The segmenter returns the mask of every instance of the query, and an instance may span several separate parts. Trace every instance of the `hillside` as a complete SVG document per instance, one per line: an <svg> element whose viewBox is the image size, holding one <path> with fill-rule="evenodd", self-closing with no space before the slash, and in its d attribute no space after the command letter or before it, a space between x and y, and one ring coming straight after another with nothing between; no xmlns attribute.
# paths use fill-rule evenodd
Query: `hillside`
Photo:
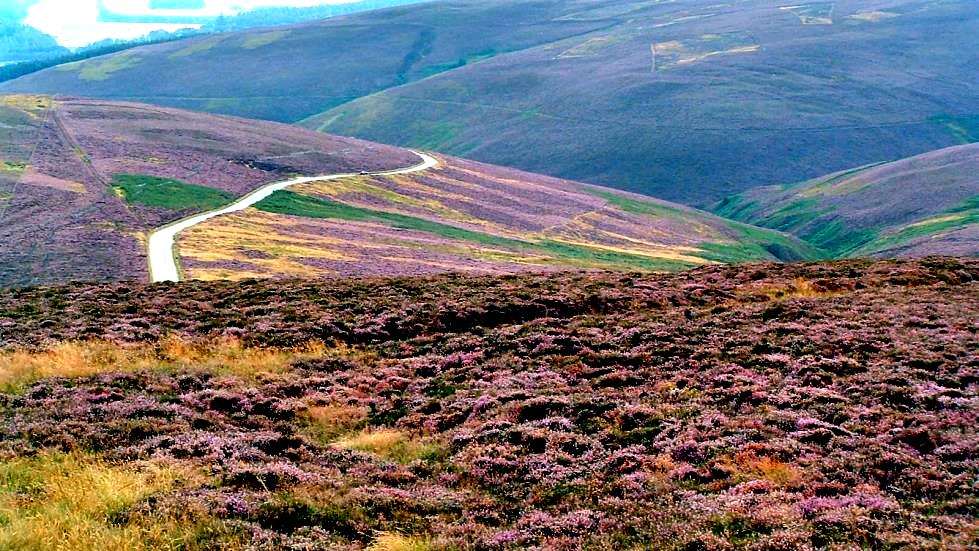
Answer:
<svg viewBox="0 0 979 551"><path fill-rule="evenodd" d="M148 230L206 206L220 204L262 184L297 173L314 174L395 168L416 162L415 154L395 148L329 136L279 124L211 116L143 105L79 100L54 101L46 97L8 96L0 98L0 286L23 285L70 280L145 279L146 263L142 242Z"/></svg>
<svg viewBox="0 0 979 551"><path fill-rule="evenodd" d="M344 179L312 183L275 194L252 209L194 226L177 243L182 262L191 278L304 275L377 275L465 270L488 271L543 270L565 267L655 270L687 268L713 262L812 258L815 252L791 236L720 219L703 212L657 200L447 157L435 169L411 176L372 176L358 173L417 165L419 157L410 151L322 134L280 124L212 116L138 104L25 96L0 97L0 119L4 148L0 155L0 286L89 279L146 279L146 232L188 215L221 207L262 185L299 175L354 174Z"/></svg>
<svg viewBox="0 0 979 551"><path fill-rule="evenodd" d="M842 0L834 2L773 3L767 0L654 2L636 0L501 2L453 0L363 14L288 28L225 35L150 47L46 71L3 85L0 90L63 93L126 99L291 122L332 133L421 148L571 179L603 184L702 207L753 186L806 179L874 162L894 160L976 139L979 69L972 54L978 15L970 0Z"/></svg>
<svg viewBox="0 0 979 551"><path fill-rule="evenodd" d="M571 269L664 270L686 269L710 263L815 258L819 252L784 234L726 220L690 208L645 197L441 155L435 168L410 175L382 176L362 175L336 180L304 184L276 193L249 209L213 219L183 232L176 245L185 277L199 279L238 279L243 277L353 275L416 275L451 271L485 273Z"/></svg>
<svg viewBox="0 0 979 551"><path fill-rule="evenodd" d="M720 201L711 209L720 215L791 233L836 256L859 256L908 257L935 254L979 256L979 143L943 149L899 161L854 169L792 185L756 188Z"/></svg>
<svg viewBox="0 0 979 551"><path fill-rule="evenodd" d="M171 549L499 549L968 549L979 547L977 466L979 264L975 261L931 260L707 267L677 274L568 274L373 280L196 282L158 287L127 283L0 291L0 513L0 548L44 548L49 541L71 541L71 548L133 551Z"/></svg>
<svg viewBox="0 0 979 551"><path fill-rule="evenodd" d="M350 100L452 68L459 60L483 58L498 51L521 49L595 30L606 22L557 20L564 13L555 1L543 2L509 2L473 5L460 9L438 3L389 9L286 27L219 34L148 46L39 72L0 86L0 91L52 93L129 100L292 123Z"/></svg>

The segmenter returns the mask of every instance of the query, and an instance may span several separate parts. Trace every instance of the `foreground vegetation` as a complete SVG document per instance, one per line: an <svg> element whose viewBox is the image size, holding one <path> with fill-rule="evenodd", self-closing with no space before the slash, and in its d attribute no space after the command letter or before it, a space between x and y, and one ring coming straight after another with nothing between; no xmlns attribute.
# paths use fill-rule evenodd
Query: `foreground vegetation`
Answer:
<svg viewBox="0 0 979 551"><path fill-rule="evenodd" d="M159 286L112 284L0 291L0 410L0 547L20 549L563 549L652 548L656 549L975 548L977 540L977 389L979 262L931 258L925 261L710 267L673 275L566 274L376 280L194 283Z"/></svg>

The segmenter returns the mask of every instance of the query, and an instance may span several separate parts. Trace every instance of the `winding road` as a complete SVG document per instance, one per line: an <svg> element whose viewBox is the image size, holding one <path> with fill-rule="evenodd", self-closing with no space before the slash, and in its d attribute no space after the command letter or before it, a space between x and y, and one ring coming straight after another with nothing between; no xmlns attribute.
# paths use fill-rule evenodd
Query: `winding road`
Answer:
<svg viewBox="0 0 979 551"><path fill-rule="evenodd" d="M175 245L178 234L194 226L219 216L244 210L270 196L277 191L283 190L291 186L306 183L333 180L356 176L356 173L342 173L321 176L303 177L267 184L245 195L224 207L185 218L153 230L148 237L148 257L150 278L151 282L176 282L181 280L178 255ZM381 176L405 174L419 172L430 169L438 164L437 160L431 156L415 151L411 151L422 159L421 163L407 168L366 173L375 176Z"/></svg>

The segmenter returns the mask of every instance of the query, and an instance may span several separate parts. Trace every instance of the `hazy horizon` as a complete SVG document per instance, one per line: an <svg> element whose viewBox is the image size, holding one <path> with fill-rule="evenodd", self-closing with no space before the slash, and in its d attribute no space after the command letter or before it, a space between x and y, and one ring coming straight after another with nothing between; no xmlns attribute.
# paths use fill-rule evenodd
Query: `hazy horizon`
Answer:
<svg viewBox="0 0 979 551"><path fill-rule="evenodd" d="M157 30L172 32L180 29L199 28L200 24L188 23L123 23L99 21L98 0L38 0L29 7L23 23L52 36L63 46L71 48L81 47L107 39L135 39ZM113 12L128 15L161 15L194 17L205 16L232 15L264 7L307 7L331 4L355 3L360 0L203 0L204 7L193 9L152 9L150 0L102 0L102 5Z"/></svg>

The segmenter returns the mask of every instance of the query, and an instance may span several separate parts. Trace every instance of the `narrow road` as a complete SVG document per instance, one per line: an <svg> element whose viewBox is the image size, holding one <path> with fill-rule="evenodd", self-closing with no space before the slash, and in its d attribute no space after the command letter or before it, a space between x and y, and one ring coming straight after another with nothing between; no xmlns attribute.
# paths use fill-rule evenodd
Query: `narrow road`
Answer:
<svg viewBox="0 0 979 551"><path fill-rule="evenodd" d="M215 217L244 210L270 196L275 192L299 184L340 179L358 175L354 173L344 173L310 177L300 177L285 181L270 183L255 190L224 207L192 216L172 223L152 231L148 238L148 257L150 278L151 282L180 281L179 260L175 245L177 236L181 232ZM422 159L421 163L408 168L368 173L375 176L395 175L419 172L430 169L439 163L436 159L428 155L412 151Z"/></svg>

